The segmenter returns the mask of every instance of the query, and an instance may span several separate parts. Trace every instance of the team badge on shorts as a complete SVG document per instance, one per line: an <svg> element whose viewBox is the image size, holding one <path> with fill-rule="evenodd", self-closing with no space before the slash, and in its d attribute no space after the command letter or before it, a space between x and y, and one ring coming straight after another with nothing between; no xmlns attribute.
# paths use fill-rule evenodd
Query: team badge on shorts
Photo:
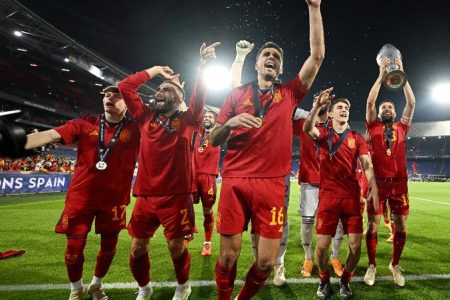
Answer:
<svg viewBox="0 0 450 300"><path fill-rule="evenodd" d="M320 218L318 218L317 223L317 229L321 229L323 224L323 220Z"/></svg>
<svg viewBox="0 0 450 300"><path fill-rule="evenodd" d="M349 138L347 143L349 148L354 149L356 145L355 140L354 138Z"/></svg>

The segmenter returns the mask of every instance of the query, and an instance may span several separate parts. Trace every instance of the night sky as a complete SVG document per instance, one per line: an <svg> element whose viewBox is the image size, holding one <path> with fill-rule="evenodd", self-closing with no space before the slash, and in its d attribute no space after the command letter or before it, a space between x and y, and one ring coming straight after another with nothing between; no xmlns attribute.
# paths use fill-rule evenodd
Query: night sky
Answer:
<svg viewBox="0 0 450 300"><path fill-rule="evenodd" d="M264 41L273 41L281 45L285 52L284 73L281 77L284 81L291 79L299 70L309 53L309 38L308 11L306 1L161 1L136 0L130 1L18 0L48 22L80 43L130 71L135 72L154 65L168 65L181 74L189 90L193 86L198 58L198 49L202 42L211 43L219 40L222 44L218 51L218 62L230 67L234 56L236 42L244 38L255 43L257 49ZM364 121L366 96L378 74L378 67L375 60L377 53L384 44L392 43L402 52L405 70L417 98L415 121L450 120L450 103L436 103L431 96L431 89L436 83L450 81L450 1L446 0L388 0L323 0L322 4L326 49L326 57L312 88L313 93L324 87L334 86L337 97L348 97L352 101L351 121ZM255 76L254 65L256 48L247 58L242 82L254 80ZM393 99L397 105L397 114L400 115L404 105L403 93L394 93L382 90L380 97ZM209 93L208 104L220 106L226 93ZM311 92L301 106L307 108L311 106Z"/></svg>

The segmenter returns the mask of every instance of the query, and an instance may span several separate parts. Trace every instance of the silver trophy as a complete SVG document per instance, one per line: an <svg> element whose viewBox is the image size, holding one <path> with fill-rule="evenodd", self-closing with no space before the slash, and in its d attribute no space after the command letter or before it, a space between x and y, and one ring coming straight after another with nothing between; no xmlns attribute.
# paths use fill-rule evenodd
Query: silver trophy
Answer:
<svg viewBox="0 0 450 300"><path fill-rule="evenodd" d="M395 63L395 59L402 59L401 53L394 45L390 44L385 44L381 49L378 54L376 59L379 66L384 58L388 58L390 61L386 68L386 75L383 81L383 83L388 90L396 91L403 88L407 81L407 77L405 73L399 69L399 66Z"/></svg>

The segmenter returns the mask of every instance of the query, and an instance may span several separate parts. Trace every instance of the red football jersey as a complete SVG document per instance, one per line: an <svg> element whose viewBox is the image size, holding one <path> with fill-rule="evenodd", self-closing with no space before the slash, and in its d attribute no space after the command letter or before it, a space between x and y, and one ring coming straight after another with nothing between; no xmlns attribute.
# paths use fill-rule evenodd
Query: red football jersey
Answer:
<svg viewBox="0 0 450 300"><path fill-rule="evenodd" d="M100 116L91 116L73 120L55 129L61 136L64 143L69 144L78 141L77 163L73 177L71 181L65 202L82 206L98 206L98 204L116 206L114 205L128 204L130 200L130 192L132 179L138 153L139 147L140 134L138 125L132 121L127 121L113 147L106 158L107 168L104 170L98 170L95 165L99 160L98 152L99 140L99 128ZM105 148L107 147L116 129L105 125Z"/></svg>
<svg viewBox="0 0 450 300"><path fill-rule="evenodd" d="M193 154L194 167L195 173L202 174L206 174L218 176L219 167L220 151L220 146L216 147L211 146L208 140L209 134L204 131L197 133L194 145ZM199 143L203 142L202 145Z"/></svg>
<svg viewBox="0 0 450 300"><path fill-rule="evenodd" d="M404 124L402 121L396 122L392 125L392 136L390 148L390 155L388 155L388 151L386 143L385 133L385 125L378 119L370 124L366 124L371 140L371 151L375 174L376 178L407 178L406 157L406 148L405 143L406 135L409 129L410 125Z"/></svg>
<svg viewBox="0 0 450 300"><path fill-rule="evenodd" d="M193 130L200 126L205 97L203 84L201 80L197 81L190 102L189 110L181 113L176 117L170 120L162 116L159 117L161 122L170 126L171 132L155 120L155 111L143 103L137 91L139 87L151 79L146 71L141 71L128 77L119 83L118 87L132 116L138 121L141 132L141 139L138 172L133 192L136 196L158 196L190 193L192 182L192 168L191 145Z"/></svg>
<svg viewBox="0 0 450 300"><path fill-rule="evenodd" d="M317 143L309 138L309 137L303 130L303 126L305 122L305 119L295 120L293 126L294 134L299 136L300 142L300 149L299 170L298 183L307 183L313 185L319 185L320 181L320 171L318 151ZM321 126L320 124L315 126Z"/></svg>
<svg viewBox="0 0 450 300"><path fill-rule="evenodd" d="M336 153L330 159L328 145L328 139L332 129L321 127L317 127L320 133L318 140L320 155L320 180L319 199L324 198L352 198L359 199L360 193L360 189L358 181L357 168L357 161L360 155L368 154L368 148L363 136L355 131L350 130ZM332 141L335 146L340 138L338 134L333 133Z"/></svg>
<svg viewBox="0 0 450 300"><path fill-rule="evenodd" d="M224 159L222 177L275 177L289 175L291 170L292 138L292 111L305 97L307 90L302 87L300 77L296 76L292 81L274 88L273 101L266 111L261 128L247 128L241 127L233 129L227 142L227 151ZM232 90L225 100L217 120L217 124L223 124L233 117L245 112L254 116L255 112L253 102L253 88L251 83ZM267 92L259 97L261 109L272 97L272 92Z"/></svg>

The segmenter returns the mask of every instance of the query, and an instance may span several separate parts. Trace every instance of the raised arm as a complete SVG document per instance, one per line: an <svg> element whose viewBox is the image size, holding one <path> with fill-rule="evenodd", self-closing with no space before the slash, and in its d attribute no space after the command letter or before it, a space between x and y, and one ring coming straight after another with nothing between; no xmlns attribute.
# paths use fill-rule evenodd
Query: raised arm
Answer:
<svg viewBox="0 0 450 300"><path fill-rule="evenodd" d="M321 0L305 0L308 4L309 13L310 29L310 51L311 53L301 68L299 74L304 89L310 89L311 86L317 74L325 55L325 51L324 34L322 18L321 14L320 9Z"/></svg>
<svg viewBox="0 0 450 300"><path fill-rule="evenodd" d="M320 132L315 126L316 122L318 119L318 115L321 109L326 107L332 102L330 101L334 99L335 95L331 94L333 88L328 88L328 89L321 91L317 99L313 104L312 109L309 114L305 120L303 130L312 140L316 140L320 136Z"/></svg>
<svg viewBox="0 0 450 300"><path fill-rule="evenodd" d="M373 166L371 159L368 154L364 154L359 156L360 161L363 168L368 181L371 188L370 193L367 199L368 199L369 202L372 198L374 210L378 212L379 203L378 194L378 190L375 177Z"/></svg>
<svg viewBox="0 0 450 300"><path fill-rule="evenodd" d="M404 87L404 93L405 95L406 103L401 119L402 123L409 125L411 123L415 108L415 97L411 87L408 81ZM396 63L399 67L401 71L404 71L402 62L400 59L396 59Z"/></svg>
<svg viewBox="0 0 450 300"><path fill-rule="evenodd" d="M385 58L381 61L379 69L379 75L375 82L370 91L367 99L366 110L366 120L367 124L369 124L373 123L376 119L377 115L376 110L376 101L383 81L386 74L386 68L389 63L389 58Z"/></svg>
<svg viewBox="0 0 450 300"><path fill-rule="evenodd" d="M242 71L246 56L251 52L254 47L254 43L251 43L245 40L242 40L236 43L236 55L230 70L231 76L231 87L234 88L238 87L241 85L241 81Z"/></svg>
<svg viewBox="0 0 450 300"><path fill-rule="evenodd" d="M216 42L208 46L204 43L200 46L200 63L198 73L193 92L190 99L189 106L189 110L192 114L192 117L196 127L200 126L203 116L203 111L206 99L206 87L203 78L203 72L206 66L212 63L216 58L216 54L215 49L220 46L220 42Z"/></svg>
<svg viewBox="0 0 450 300"><path fill-rule="evenodd" d="M50 129L45 131L33 133L27 135L27 141L25 145L25 150L28 150L43 146L47 144L52 143L59 142L62 138L60 134L55 130L54 129Z"/></svg>

